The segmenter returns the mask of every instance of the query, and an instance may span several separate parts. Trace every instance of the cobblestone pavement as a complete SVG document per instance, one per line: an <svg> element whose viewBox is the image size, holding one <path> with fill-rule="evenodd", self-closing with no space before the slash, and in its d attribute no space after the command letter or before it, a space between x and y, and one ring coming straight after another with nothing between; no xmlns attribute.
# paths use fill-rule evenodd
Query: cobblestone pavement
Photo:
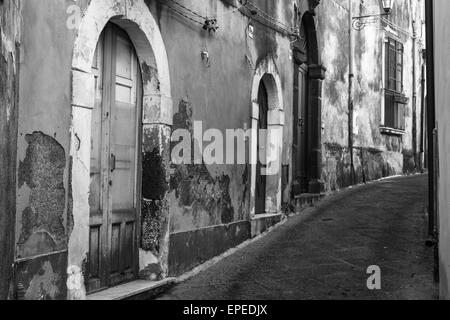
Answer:
<svg viewBox="0 0 450 320"><path fill-rule="evenodd" d="M427 197L427 177L422 175L389 179L342 191L329 197L318 205L291 219L261 239L221 261L209 269L171 289L159 298L163 300L172 299L212 300L287 299L437 299L437 287L433 282L433 250L425 247L427 219L425 213ZM381 290L371 291L367 289L367 268L374 264L381 268Z"/></svg>

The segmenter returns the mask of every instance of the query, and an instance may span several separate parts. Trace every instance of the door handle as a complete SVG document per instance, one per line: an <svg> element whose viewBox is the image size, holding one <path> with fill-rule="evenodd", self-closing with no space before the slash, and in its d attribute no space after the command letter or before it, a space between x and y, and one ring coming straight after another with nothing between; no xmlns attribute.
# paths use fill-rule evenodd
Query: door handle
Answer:
<svg viewBox="0 0 450 320"><path fill-rule="evenodd" d="M113 154L111 154L111 172L114 172L116 169L116 156Z"/></svg>
<svg viewBox="0 0 450 320"><path fill-rule="evenodd" d="M298 125L301 127L303 127L305 124L303 119L301 117L298 122Z"/></svg>

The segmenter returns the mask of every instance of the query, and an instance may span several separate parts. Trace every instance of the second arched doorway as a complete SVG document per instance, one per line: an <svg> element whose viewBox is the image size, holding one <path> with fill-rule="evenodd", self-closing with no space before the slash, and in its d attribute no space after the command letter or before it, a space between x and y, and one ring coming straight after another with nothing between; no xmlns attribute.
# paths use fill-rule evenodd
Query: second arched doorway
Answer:
<svg viewBox="0 0 450 320"><path fill-rule="evenodd" d="M251 152L252 156L251 187L251 217L254 225L258 226L260 221L266 219L274 219L274 216L281 216L281 163L283 144L284 114L283 101L283 96L281 88L281 80L274 61L271 57L267 57L266 59L262 60L258 66L254 76L252 88L252 143ZM259 234L261 230L254 228L253 234Z"/></svg>

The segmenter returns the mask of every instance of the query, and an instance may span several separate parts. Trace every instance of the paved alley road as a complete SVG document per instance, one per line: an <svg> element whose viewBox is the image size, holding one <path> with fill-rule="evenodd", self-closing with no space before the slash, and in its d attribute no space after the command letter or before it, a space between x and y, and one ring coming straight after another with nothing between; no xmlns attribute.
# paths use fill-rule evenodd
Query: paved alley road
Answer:
<svg viewBox="0 0 450 320"><path fill-rule="evenodd" d="M165 293L160 299L210 299L215 300L252 299L437 299L437 288L432 284L433 250L425 247L426 231L426 220L425 211L427 196L427 177L423 175L391 179L344 191L328 198L315 208L309 209L301 215L293 218L263 238L223 260L216 265ZM366 285L367 278L366 269L372 265L378 265L381 269L382 290L369 292Z"/></svg>

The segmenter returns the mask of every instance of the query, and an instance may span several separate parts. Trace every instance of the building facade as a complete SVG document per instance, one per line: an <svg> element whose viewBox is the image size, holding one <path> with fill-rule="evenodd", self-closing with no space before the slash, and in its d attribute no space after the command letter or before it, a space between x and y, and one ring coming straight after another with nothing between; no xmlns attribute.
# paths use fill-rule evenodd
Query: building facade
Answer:
<svg viewBox="0 0 450 320"><path fill-rule="evenodd" d="M352 31L353 43L353 70L348 71L349 50L347 14L348 1L330 1L319 13L319 25L321 29L322 53L323 64L329 69L323 87L323 109L322 113L323 137L323 162L322 177L327 191L336 189L356 183L378 179L387 176L415 172L422 162L424 137L422 127L424 121L423 100L425 89L422 70L424 63L423 54L424 44L424 1L394 1L391 14L388 18L383 17L380 24L370 24L359 31L357 21L353 20L354 27ZM353 1L353 17L383 12L379 1ZM348 100L348 77L352 78L352 104ZM369 18L361 21L363 23L371 22ZM342 125L350 122L354 122L348 126Z"/></svg>
<svg viewBox="0 0 450 320"><path fill-rule="evenodd" d="M53 299L79 299L79 290L91 293L137 279L156 280L179 275L261 233L284 218L290 210L297 210L298 199L393 175L414 172L421 168L423 132L422 30L423 0L395 0L391 16L375 20L363 29L352 18L383 10L379 1L352 1L353 9L349 11L349 1L287 0L280 1L106 0L50 0L32 1L6 0L0 3L2 34L1 84L7 89L0 96L12 106L1 105L2 186L1 255L8 258L1 262L0 298ZM243 142L245 157L237 143ZM76 283L82 274L85 281Z"/></svg>

